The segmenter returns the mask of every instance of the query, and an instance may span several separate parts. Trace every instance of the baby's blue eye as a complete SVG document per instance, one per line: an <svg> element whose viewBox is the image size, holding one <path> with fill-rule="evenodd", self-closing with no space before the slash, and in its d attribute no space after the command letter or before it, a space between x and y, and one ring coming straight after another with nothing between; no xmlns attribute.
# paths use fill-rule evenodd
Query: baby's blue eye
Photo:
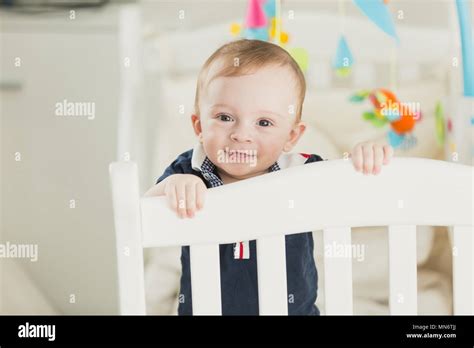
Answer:
<svg viewBox="0 0 474 348"><path fill-rule="evenodd" d="M267 127L272 125L272 124L269 120L263 119L264 120L259 120L259 123L258 121L259 126Z"/></svg>
<svg viewBox="0 0 474 348"><path fill-rule="evenodd" d="M232 119L229 115L225 114L221 114L217 116L219 117L218 118L222 121L227 122L232 120Z"/></svg>

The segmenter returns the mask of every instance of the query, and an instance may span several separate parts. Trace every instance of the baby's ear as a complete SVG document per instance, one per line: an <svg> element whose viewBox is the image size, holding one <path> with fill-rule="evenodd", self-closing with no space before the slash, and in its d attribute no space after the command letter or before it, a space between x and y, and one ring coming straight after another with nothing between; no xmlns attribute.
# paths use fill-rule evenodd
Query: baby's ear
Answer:
<svg viewBox="0 0 474 348"><path fill-rule="evenodd" d="M202 129L201 125L200 118L198 115L194 114L192 114L191 117L192 126L196 135L199 137L201 137Z"/></svg>
<svg viewBox="0 0 474 348"><path fill-rule="evenodd" d="M306 129L306 125L304 122L300 121L291 129L288 140L285 145L283 149L283 151L288 152L296 145L300 138L304 133Z"/></svg>

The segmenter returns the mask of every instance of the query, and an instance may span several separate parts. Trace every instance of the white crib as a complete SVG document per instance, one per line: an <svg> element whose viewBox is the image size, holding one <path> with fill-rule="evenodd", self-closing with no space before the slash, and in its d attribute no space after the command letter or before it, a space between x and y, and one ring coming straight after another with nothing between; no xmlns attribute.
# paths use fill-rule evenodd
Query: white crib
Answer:
<svg viewBox="0 0 474 348"><path fill-rule="evenodd" d="M145 314L143 248L152 247L190 245L191 264L192 302L194 315L221 315L219 244L257 239L259 311L261 315L288 315L285 252L285 235L323 229L325 246L336 245L347 246L351 245L351 227L370 226L389 226L389 302L391 314L417 314L416 225L449 226L453 228L453 293L455 314L474 314L473 167L447 162L416 158L395 158L378 176L365 176L355 171L350 161L342 160L325 161L291 168L208 190L204 209L192 219L180 219L168 208L164 197L140 198L137 167L133 162L115 162L110 165L117 248L120 314ZM326 314L353 314L352 277L352 256L324 258Z"/></svg>

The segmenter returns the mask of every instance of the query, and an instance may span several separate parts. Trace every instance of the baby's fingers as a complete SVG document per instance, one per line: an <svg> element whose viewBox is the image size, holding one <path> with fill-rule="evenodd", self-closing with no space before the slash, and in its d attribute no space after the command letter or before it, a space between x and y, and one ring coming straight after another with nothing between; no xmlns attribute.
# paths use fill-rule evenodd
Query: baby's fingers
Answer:
<svg viewBox="0 0 474 348"><path fill-rule="evenodd" d="M178 206L177 201L176 186L173 184L167 184L165 188L165 193L168 203L168 205L172 211L177 211Z"/></svg>
<svg viewBox="0 0 474 348"><path fill-rule="evenodd" d="M207 188L206 187L203 183L197 183L196 186L196 207L199 211L200 210L204 207L205 196Z"/></svg>
<svg viewBox="0 0 474 348"><path fill-rule="evenodd" d="M376 175L379 173L380 173L382 164L384 159L384 152L383 147L379 146L374 146L374 165L372 173Z"/></svg>
<svg viewBox="0 0 474 348"><path fill-rule="evenodd" d="M187 217L191 218L194 217L195 212L196 208L196 186L195 184L191 182L192 183L188 183L185 185L186 195L186 209Z"/></svg>
<svg viewBox="0 0 474 348"><path fill-rule="evenodd" d="M351 154L352 161L355 169L357 171L361 171L362 169L363 160L362 155L362 150L360 145L356 145Z"/></svg>
<svg viewBox="0 0 474 348"><path fill-rule="evenodd" d="M389 145L384 145L383 149L384 151L384 157L383 164L385 165L389 163L391 158L393 157L394 151L393 147Z"/></svg>
<svg viewBox="0 0 474 348"><path fill-rule="evenodd" d="M186 203L187 205L186 198L186 189L184 184L180 184L176 185L177 205L177 212L179 217L181 218L185 218L187 213L186 212Z"/></svg>
<svg viewBox="0 0 474 348"><path fill-rule="evenodd" d="M367 144L362 147L363 156L363 162L364 162L363 166L364 170L364 174L368 174L372 172L373 168L374 159L373 156L373 148L372 144Z"/></svg>

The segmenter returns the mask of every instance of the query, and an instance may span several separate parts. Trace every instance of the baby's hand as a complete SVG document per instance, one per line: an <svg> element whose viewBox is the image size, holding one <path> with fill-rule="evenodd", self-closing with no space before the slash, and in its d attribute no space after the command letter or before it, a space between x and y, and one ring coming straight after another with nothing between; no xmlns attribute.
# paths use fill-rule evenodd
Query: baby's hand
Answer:
<svg viewBox="0 0 474 348"><path fill-rule="evenodd" d="M393 155L393 149L391 146L387 145L376 144L371 142L363 142L358 144L357 144L351 152L350 156L356 171L363 171L366 175L371 173L377 175L381 170L382 164L385 165L389 163Z"/></svg>
<svg viewBox="0 0 474 348"><path fill-rule="evenodd" d="M205 195L207 189L201 178L191 174L175 174L170 176L163 181L165 183L164 192L168 200L169 205L172 210L178 213L179 218L189 217L190 218L194 217L195 212L203 208Z"/></svg>

